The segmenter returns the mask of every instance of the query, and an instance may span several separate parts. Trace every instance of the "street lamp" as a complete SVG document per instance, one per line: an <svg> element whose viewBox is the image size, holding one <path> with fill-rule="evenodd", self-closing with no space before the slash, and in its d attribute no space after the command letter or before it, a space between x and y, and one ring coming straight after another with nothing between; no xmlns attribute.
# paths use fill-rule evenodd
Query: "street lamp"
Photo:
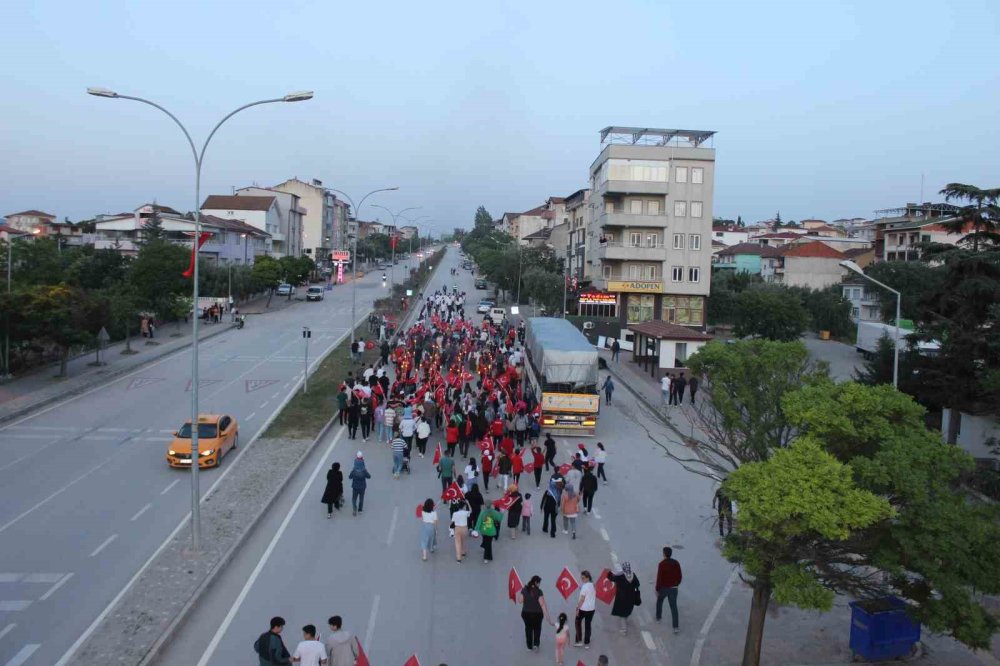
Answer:
<svg viewBox="0 0 1000 666"><path fill-rule="evenodd" d="M206 150L215 133L229 118L250 107L277 102L296 102L311 99L314 94L310 91L294 92L279 98L256 101L239 107L222 118L209 133L199 152L187 129L176 116L159 104L143 98L125 95L103 88L87 88L88 94L99 97L131 100L146 104L163 112L181 129L192 151L195 165L195 206L194 213L195 227L193 241L194 268L192 294L195 311L192 328L191 395L191 488L192 550L200 550L201 541L200 508L200 491L198 480L200 453L198 428L199 422L199 319L197 310L199 295L199 270L198 253L201 231L200 208L200 189L201 171Z"/></svg>
<svg viewBox="0 0 1000 666"><path fill-rule="evenodd" d="M419 206L405 208L396 213L385 207L373 204L372 207L379 208L389 213L393 219L393 228L398 232L397 218L404 212L411 210L416 210L422 208ZM395 243L391 241L394 241L390 235L391 254L392 252L390 270L390 295L391 293L392 285L394 285L395 248Z"/></svg>
<svg viewBox="0 0 1000 666"><path fill-rule="evenodd" d="M352 269L352 302L351 331L352 353L355 341L356 305L357 283L357 242L360 229L353 234ZM379 188L368 193L361 199L359 205L355 206L352 198L344 192L335 188L326 188L344 196L354 210L357 223L360 224L360 207L369 196L378 192L399 190L398 186L384 188Z"/></svg>
<svg viewBox="0 0 1000 666"><path fill-rule="evenodd" d="M901 313L901 293L885 284L865 274L860 266L854 262L849 260L844 260L840 262L841 266L859 275L865 279L895 294L896 296L896 309L894 343L893 380L893 386L898 389L899 351L899 336Z"/></svg>
<svg viewBox="0 0 1000 666"><path fill-rule="evenodd" d="M418 234L422 231L421 226L417 223L423 220L430 220L430 216L426 215L423 215L413 219L403 217L402 219L417 229ZM410 255L409 263L412 267L412 234L408 240L408 251ZM418 236L418 253L420 249L423 241L423 236Z"/></svg>

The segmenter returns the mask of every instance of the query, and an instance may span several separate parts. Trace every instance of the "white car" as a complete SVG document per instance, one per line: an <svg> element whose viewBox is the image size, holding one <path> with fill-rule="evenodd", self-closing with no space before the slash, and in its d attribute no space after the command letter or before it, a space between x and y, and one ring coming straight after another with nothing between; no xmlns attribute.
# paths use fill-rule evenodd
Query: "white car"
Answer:
<svg viewBox="0 0 1000 666"><path fill-rule="evenodd" d="M306 297L306 301L318 301L323 300L325 291L324 287L320 286L311 286L307 288Z"/></svg>
<svg viewBox="0 0 1000 666"><path fill-rule="evenodd" d="M287 283L283 283L278 286L276 290L276 295L281 296L285 296L294 295L295 289L293 285Z"/></svg>
<svg viewBox="0 0 1000 666"><path fill-rule="evenodd" d="M487 300L481 300L477 307L477 313L481 314L485 314L490 312L491 308L494 308L495 302Z"/></svg>

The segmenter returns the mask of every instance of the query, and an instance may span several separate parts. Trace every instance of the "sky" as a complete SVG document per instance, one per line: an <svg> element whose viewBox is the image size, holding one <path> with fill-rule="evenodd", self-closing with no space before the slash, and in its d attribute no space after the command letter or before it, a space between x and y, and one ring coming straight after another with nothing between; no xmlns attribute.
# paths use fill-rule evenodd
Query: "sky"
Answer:
<svg viewBox="0 0 1000 666"><path fill-rule="evenodd" d="M214 137L203 162L202 196L252 184L273 185L293 176L345 190L356 199L375 187L401 187L368 200L395 210L416 205L434 233L469 226L480 203L497 218L505 211L523 211L586 186L589 166L600 150L599 129L609 125L714 130L717 165L714 216L756 221L781 213L782 219L868 217L876 210L919 200L933 200L948 181L1000 187L998 109L1000 105L1000 4L993 0L938 0L703 2L660 0L489 2L178 1L124 0L33 0L4 6L0 110L0 215L36 208L75 220L132 209L152 200L182 210L194 209L193 158L179 129L162 113L136 102L87 96L88 85L155 100L181 118L199 145L220 118L242 104L300 90L315 90L313 101L255 107L232 118ZM361 218L389 217L365 204Z"/></svg>

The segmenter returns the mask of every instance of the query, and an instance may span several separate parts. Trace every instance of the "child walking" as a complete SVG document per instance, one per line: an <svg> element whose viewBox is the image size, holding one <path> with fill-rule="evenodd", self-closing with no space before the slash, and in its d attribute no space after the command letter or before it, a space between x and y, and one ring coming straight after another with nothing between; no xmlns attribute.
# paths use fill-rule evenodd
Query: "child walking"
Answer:
<svg viewBox="0 0 1000 666"><path fill-rule="evenodd" d="M531 502L531 493L526 493L523 498L521 513L521 530L530 536L531 528L530 523L533 512L533 506Z"/></svg>
<svg viewBox="0 0 1000 666"><path fill-rule="evenodd" d="M567 623L568 619L566 613L561 613L558 617L558 622L555 641L556 662L557 666L563 666L565 650L569 640L569 628Z"/></svg>

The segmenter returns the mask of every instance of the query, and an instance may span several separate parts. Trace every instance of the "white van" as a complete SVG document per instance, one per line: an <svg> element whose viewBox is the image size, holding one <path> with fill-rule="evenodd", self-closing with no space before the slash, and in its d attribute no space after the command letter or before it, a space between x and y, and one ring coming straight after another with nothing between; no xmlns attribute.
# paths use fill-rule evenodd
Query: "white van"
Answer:
<svg viewBox="0 0 1000 666"><path fill-rule="evenodd" d="M496 326L500 325L506 317L506 311L504 308L492 307L485 315L484 319L487 318Z"/></svg>

